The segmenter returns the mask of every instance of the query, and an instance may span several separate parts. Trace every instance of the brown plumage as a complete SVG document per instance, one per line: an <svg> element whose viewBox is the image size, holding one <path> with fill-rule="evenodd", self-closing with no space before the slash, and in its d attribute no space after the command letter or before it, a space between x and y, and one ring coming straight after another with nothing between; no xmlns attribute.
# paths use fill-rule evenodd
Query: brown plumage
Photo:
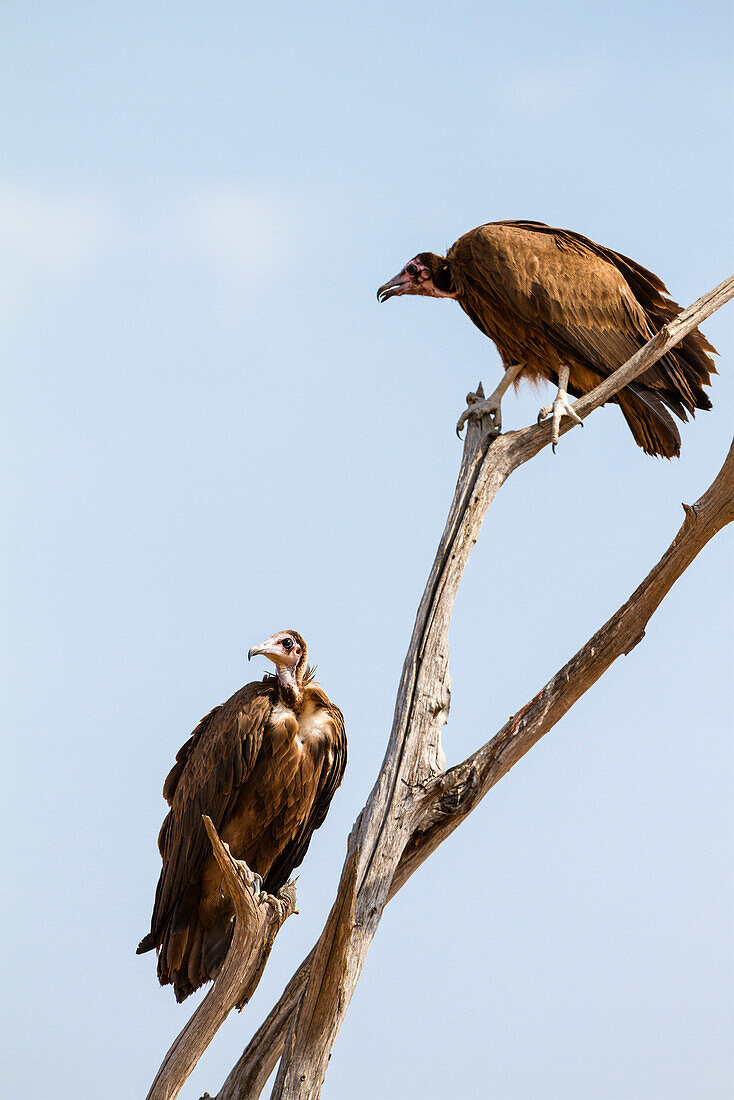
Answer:
<svg viewBox="0 0 734 1100"><path fill-rule="evenodd" d="M505 221L480 226L459 238L444 257L422 252L377 292L381 301L401 293L455 298L477 327L495 342L506 369L522 362L522 370L511 378L516 383L522 377L544 378L558 384L561 367L569 368L568 392L578 397L588 392L636 352L664 324L682 310L670 297L662 280L639 264L574 232L527 221ZM637 443L649 454L671 457L680 453L680 435L670 412L685 421L696 410L712 407L704 388L716 372L710 354L716 351L697 329L613 399L620 407Z"/></svg>
<svg viewBox="0 0 734 1100"><path fill-rule="evenodd" d="M307 645L296 631L282 631L249 652L268 656L276 665L276 675L245 686L201 721L179 752L162 790L171 807L160 831L159 844L163 865L155 897L150 933L140 942L138 953L157 948L160 984L172 983L178 1002L216 975L231 940L234 910L222 890L222 880L201 817L207 813L235 857L243 859L263 880L263 889L275 893L305 857L312 834L323 822L346 765L346 738L343 716L306 668Z"/></svg>

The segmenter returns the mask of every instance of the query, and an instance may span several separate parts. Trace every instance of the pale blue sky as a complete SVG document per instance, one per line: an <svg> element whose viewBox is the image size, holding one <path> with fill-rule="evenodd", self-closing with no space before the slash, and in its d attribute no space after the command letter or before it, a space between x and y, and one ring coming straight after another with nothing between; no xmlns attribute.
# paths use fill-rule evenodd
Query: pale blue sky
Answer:
<svg viewBox="0 0 734 1100"><path fill-rule="evenodd" d="M461 450L452 430L467 390L499 379L498 355L453 303L409 299L378 306L374 289L419 250L440 251L476 223L520 216L572 227L651 266L685 305L732 272L732 20L729 4L489 4L7 3L3 6L1 79L5 94L0 201L8 455L8 651L5 914L6 1095L143 1097L167 1047L192 1010L156 984L153 958L133 954L148 925L159 862L154 844L164 811L160 787L178 748L200 717L254 674L244 657L249 646L284 625L304 632L324 686L345 712L351 753L346 779L300 873L298 915L284 926L254 1002L224 1025L182 1096L212 1095L321 927L336 886L348 832L382 761L404 650L453 487ZM499 1100L722 1099L732 1095L732 966L731 533L724 533L685 574L649 627L644 644L623 660L499 786L388 908L332 1059L324 1098L487 1096ZM458 600L452 631L453 704L444 744L450 763L462 758L517 711L632 591L722 463L734 424L734 308L726 307L704 326L721 353L713 410L684 428L681 461L657 462L638 451L617 409L603 410L515 476L493 506ZM526 390L503 405L507 428L530 423L547 392Z"/></svg>

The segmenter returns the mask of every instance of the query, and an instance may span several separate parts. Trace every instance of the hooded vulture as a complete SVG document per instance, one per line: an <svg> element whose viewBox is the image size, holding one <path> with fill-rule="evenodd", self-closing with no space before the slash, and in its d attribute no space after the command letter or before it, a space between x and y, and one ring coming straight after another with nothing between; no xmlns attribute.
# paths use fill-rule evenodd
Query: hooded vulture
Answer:
<svg viewBox="0 0 734 1100"><path fill-rule="evenodd" d="M158 840L163 865L156 891L150 931L139 944L138 954L156 948L160 984L172 984L178 1002L215 976L229 946L233 929L233 906L222 890L222 876L214 859L201 815L209 814L222 840L262 878L264 890L272 894L285 884L292 870L302 863L314 831L323 823L333 796L342 779L346 762L346 740L343 716L316 682L307 664L307 647L301 635L289 629L250 649L248 656L265 655L276 665L276 674L245 686L203 718L179 752L162 790L170 806Z"/></svg>
<svg viewBox="0 0 734 1100"><path fill-rule="evenodd" d="M488 400L474 402L456 425L460 431L468 415L489 415L495 432L501 428L501 398L509 386L523 378L548 380L559 387L554 403L541 409L539 419L552 414L554 450L562 414L580 421L567 397L585 395L628 359L681 310L658 277L629 258L604 247L579 234L530 221L502 221L481 226L460 237L444 256L421 252L377 292L379 301L406 294L456 299L475 325L496 344L505 369L504 377ZM671 458L680 453L680 436L671 412L684 421L698 409L712 408L704 389L715 370L710 354L716 351L696 328L673 349L610 400L619 405L637 443L648 454Z"/></svg>

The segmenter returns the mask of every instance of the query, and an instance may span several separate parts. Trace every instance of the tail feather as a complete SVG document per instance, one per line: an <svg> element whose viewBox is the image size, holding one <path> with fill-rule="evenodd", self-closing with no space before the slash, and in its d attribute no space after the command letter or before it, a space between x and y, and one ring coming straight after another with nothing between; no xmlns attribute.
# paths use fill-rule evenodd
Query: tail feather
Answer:
<svg viewBox="0 0 734 1100"><path fill-rule="evenodd" d="M619 404L636 442L646 454L667 458L678 457L680 453L681 439L675 422L666 408L659 392L645 389L637 383L630 383L615 399Z"/></svg>
<svg viewBox="0 0 734 1100"><path fill-rule="evenodd" d="M649 454L679 454L680 443L675 425L666 425L666 429L656 428L649 415L639 413L641 401L652 417L661 420L661 402L683 420L687 420L686 412L694 415L696 410L709 410L713 406L703 387L711 385L711 376L717 373L712 356L717 354L716 349L696 327L655 364L638 377L635 384L626 387L639 398L637 404L620 396L619 402L636 439ZM664 283L655 275L630 258L592 243L592 249L613 263L621 272L646 316L650 336L681 313L681 306L670 297ZM648 442L654 445L651 451L637 436L649 436Z"/></svg>
<svg viewBox="0 0 734 1100"><path fill-rule="evenodd" d="M140 942L137 949L138 955L156 948L158 952L157 971L161 985L173 985L177 1001L181 1002L202 985L216 977L230 945L234 928L232 907L222 899L214 911L207 909L203 919L199 884L191 884L180 896L163 920L153 928Z"/></svg>
<svg viewBox="0 0 734 1100"><path fill-rule="evenodd" d="M181 1002L198 988L216 976L230 946L234 928L234 923L230 913L224 912L211 928L206 929L199 919L198 913L192 914L189 924L178 931L169 925L158 939L151 932L141 940L137 950L138 955L159 948L157 968L159 980L162 985L172 984L177 1001Z"/></svg>
<svg viewBox="0 0 734 1100"><path fill-rule="evenodd" d="M156 948L156 942L152 933L148 933L140 942L136 950L136 954L142 954L147 952Z"/></svg>

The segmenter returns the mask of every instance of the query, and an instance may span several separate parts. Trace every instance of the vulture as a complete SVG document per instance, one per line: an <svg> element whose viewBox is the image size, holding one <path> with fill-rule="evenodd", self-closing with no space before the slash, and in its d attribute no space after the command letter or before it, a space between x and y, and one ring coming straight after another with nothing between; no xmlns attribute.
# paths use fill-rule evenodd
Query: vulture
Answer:
<svg viewBox="0 0 734 1100"><path fill-rule="evenodd" d="M475 325L496 344L506 373L486 402L478 395L469 395L470 405L456 427L460 431L468 416L489 416L494 432L501 429L501 399L508 387L523 378L546 379L559 388L554 403L541 409L538 420L553 415L552 443L555 451L562 414L581 422L567 396L584 396L627 360L681 310L659 278L632 259L604 247L579 234L531 221L500 221L475 228L458 239L444 256L421 252L376 293L380 301L407 294L456 299ZM710 355L716 351L696 328L675 347L610 400L619 405L637 444L648 454L669 458L680 454L680 436L671 412L684 421L698 409L712 408L704 389L716 371Z"/></svg>
<svg viewBox="0 0 734 1100"><path fill-rule="evenodd" d="M172 984L179 1003L217 973L232 939L234 908L222 888L222 881L201 816L207 813L234 856L245 860L269 893L276 893L304 858L314 831L320 827L345 770L347 749L343 715L314 680L307 663L307 646L300 633L287 629L249 650L248 659L261 654L274 662L276 674L246 685L204 717L177 754L176 762L165 781L162 794L171 807L161 827L158 844L163 864L155 895L150 933L139 943L137 954L154 949L158 952L157 970L161 985Z"/></svg>

